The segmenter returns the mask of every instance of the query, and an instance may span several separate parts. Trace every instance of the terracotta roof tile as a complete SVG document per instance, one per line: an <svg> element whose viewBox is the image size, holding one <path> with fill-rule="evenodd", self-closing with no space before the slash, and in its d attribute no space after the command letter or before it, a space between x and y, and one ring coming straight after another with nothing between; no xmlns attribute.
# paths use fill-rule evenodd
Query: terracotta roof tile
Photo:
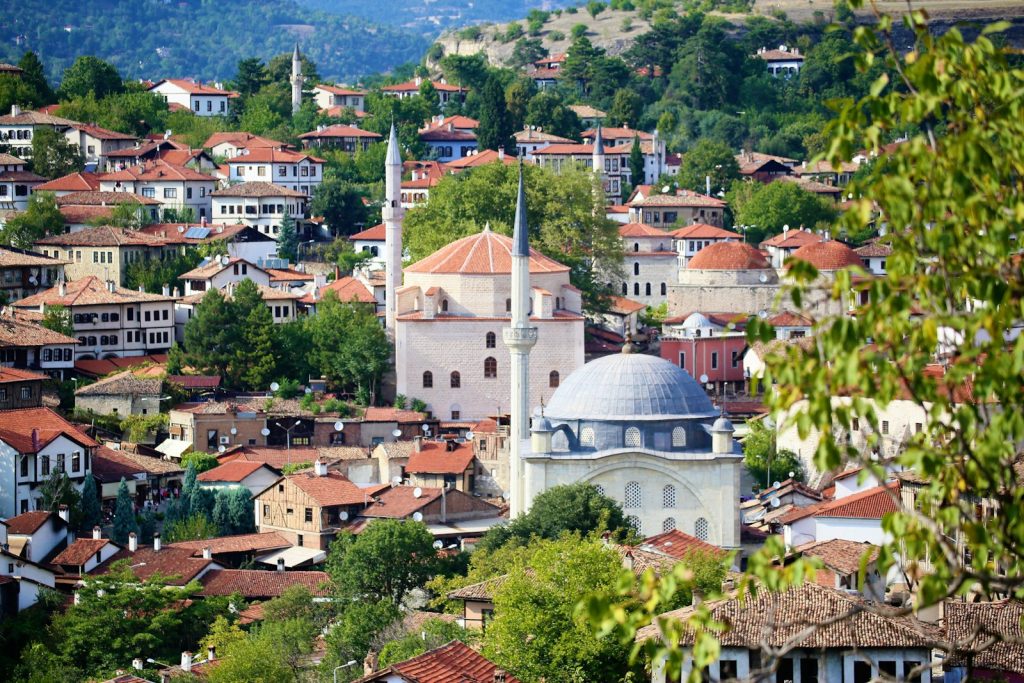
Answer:
<svg viewBox="0 0 1024 683"><path fill-rule="evenodd" d="M461 474L471 467L475 456L472 444L468 443L455 444L454 449L449 450L446 442L427 441L422 443L420 452L414 451L410 454L406 468L406 472L414 474Z"/></svg>
<svg viewBox="0 0 1024 683"><path fill-rule="evenodd" d="M674 207L701 207L722 208L727 205L724 201L702 194L686 190L681 190L675 194L655 194L631 202L631 206L648 207L661 207L665 206Z"/></svg>
<svg viewBox="0 0 1024 683"><path fill-rule="evenodd" d="M800 260L810 264L820 271L836 270L852 266L863 267L863 262L859 255L845 244L834 240L830 240L807 244L794 251L790 258Z"/></svg>
<svg viewBox="0 0 1024 683"><path fill-rule="evenodd" d="M324 160L305 153L266 147L248 148L248 153L229 159L225 162L229 165L233 164L268 163L296 163L306 160L315 163L324 164Z"/></svg>
<svg viewBox="0 0 1024 683"><path fill-rule="evenodd" d="M609 312L622 315L626 315L644 310L647 305L621 296L613 295L608 298L610 303Z"/></svg>
<svg viewBox="0 0 1024 683"><path fill-rule="evenodd" d="M388 485L378 485L362 488L351 482L348 478L337 472L329 472L325 475L319 477L311 470L306 472L290 475L285 478L317 502L320 506L357 505L363 504L371 500L375 493Z"/></svg>
<svg viewBox="0 0 1024 683"><path fill-rule="evenodd" d="M403 486L397 486L384 491L377 496L376 501L360 513L366 517L375 517L401 519L406 518L441 497L442 490L438 488ZM420 491L419 497L414 496L416 489Z"/></svg>
<svg viewBox="0 0 1024 683"><path fill-rule="evenodd" d="M89 191L95 191L99 190L99 174L83 172L76 172L55 179L34 187L34 191L50 191L54 192L59 191L66 192Z"/></svg>
<svg viewBox="0 0 1024 683"><path fill-rule="evenodd" d="M137 474L146 474L146 469L138 465L135 461L128 457L126 452L112 449L106 446L100 446L95 452L92 459L92 474L99 482L110 483L118 482L123 478L128 479L132 478Z"/></svg>
<svg viewBox="0 0 1024 683"><path fill-rule="evenodd" d="M108 573L113 563L126 559L130 560L131 570L138 579L144 581L158 575L168 579L168 584L179 586L187 584L212 565L215 566L212 560L193 557L190 550L165 546L155 552L152 547L140 546L134 554L123 548L101 564L94 572L98 574Z"/></svg>
<svg viewBox="0 0 1024 683"><path fill-rule="evenodd" d="M815 233L804 230L790 230L778 234L761 242L759 246L763 248L770 246L781 248L797 248L805 245L823 241L821 237Z"/></svg>
<svg viewBox="0 0 1024 683"><path fill-rule="evenodd" d="M50 561L52 564L63 565L82 566L106 545L114 543L108 539L78 538L66 548Z"/></svg>
<svg viewBox="0 0 1024 683"><path fill-rule="evenodd" d="M326 84L318 84L314 88L338 95L353 96L362 96L367 95L365 91L358 90Z"/></svg>
<svg viewBox="0 0 1024 683"><path fill-rule="evenodd" d="M350 241L361 240L384 241L386 226L382 223L381 223L348 237Z"/></svg>
<svg viewBox="0 0 1024 683"><path fill-rule="evenodd" d="M419 90L420 84L413 80L401 83L381 87L382 92L411 92ZM449 92L467 92L468 88L452 85L444 82L431 80L431 83L435 90Z"/></svg>
<svg viewBox="0 0 1024 683"><path fill-rule="evenodd" d="M242 131L234 132L229 131L213 133L203 144L203 148L211 148L223 143L229 143L238 148L255 148L259 147L274 148L281 148L286 146L284 143Z"/></svg>
<svg viewBox="0 0 1024 683"><path fill-rule="evenodd" d="M0 315L0 348L11 347L29 347L62 344L77 344L78 340L25 320L9 312L5 315Z"/></svg>
<svg viewBox="0 0 1024 683"><path fill-rule="evenodd" d="M62 525L66 525L57 514L47 511L29 511L7 519L5 521L7 528L7 533L15 535L32 535L37 531L46 523L53 519Z"/></svg>
<svg viewBox="0 0 1024 683"><path fill-rule="evenodd" d="M231 96L231 92L185 79L163 79L153 84L149 89L152 90L163 83L169 83L174 85L191 94L200 95L216 95Z"/></svg>
<svg viewBox="0 0 1024 683"><path fill-rule="evenodd" d="M995 602L973 603L954 601L945 602L944 638L954 643L954 650L944 663L945 668L973 666L975 671L982 670L1020 674L1024 674L1024 630L1021 626L1021 620L1024 615L1024 603L1014 600L1003 600Z"/></svg>
<svg viewBox="0 0 1024 683"><path fill-rule="evenodd" d="M640 549L651 549L681 560L692 552L710 553L716 555L720 555L724 552L718 547L676 529L646 538L639 546Z"/></svg>
<svg viewBox="0 0 1024 683"><path fill-rule="evenodd" d="M426 414L421 412L390 407L367 407L361 419L366 422L389 422L393 421L401 423L406 423L421 422L426 420Z"/></svg>
<svg viewBox="0 0 1024 683"><path fill-rule="evenodd" d="M63 435L82 446L88 448L96 448L99 444L62 417L47 407L37 407L4 411L0 423L0 439L22 453L35 453L58 436Z"/></svg>
<svg viewBox="0 0 1024 683"><path fill-rule="evenodd" d="M113 292L109 291L105 283L95 276L90 276L66 283L65 295L61 295L58 286L20 300L13 304L20 308L37 308L42 305L62 305L66 306L150 302L172 302L173 298L123 288L115 285Z"/></svg>
<svg viewBox="0 0 1024 683"><path fill-rule="evenodd" d="M242 182L223 189L214 190L211 194L215 197L267 197L274 196L304 198L308 196L304 193L290 189L280 185L266 182Z"/></svg>
<svg viewBox="0 0 1024 683"><path fill-rule="evenodd" d="M96 190L92 191L83 191L73 192L55 199L56 203L60 208L75 207L112 207L126 203L154 206L158 206L160 201L125 192L101 191Z"/></svg>
<svg viewBox="0 0 1024 683"><path fill-rule="evenodd" d="M140 231L110 226L88 227L79 231L42 238L35 244L62 246L148 246L157 247L164 246L165 241L160 238Z"/></svg>
<svg viewBox="0 0 1024 683"><path fill-rule="evenodd" d="M394 664L376 673L357 679L357 683L367 683L374 681L390 680L390 676L396 675L409 683L493 683L498 667L471 648L460 641L454 641L406 661ZM503 678L508 683L519 683L518 679L509 673Z"/></svg>
<svg viewBox="0 0 1024 683"><path fill-rule="evenodd" d="M368 138L374 140L381 140L382 136L377 133L359 128L354 126L341 124L336 124L317 130L309 131L298 136L299 139L338 138Z"/></svg>
<svg viewBox="0 0 1024 683"><path fill-rule="evenodd" d="M771 266L762 254L751 245L741 242L716 242L703 248L689 260L686 267L691 270L748 270L752 269L761 270L770 269Z"/></svg>
<svg viewBox="0 0 1024 683"><path fill-rule="evenodd" d="M287 588L296 585L306 586L315 597L327 597L331 592L327 586L330 582L330 577L326 572L316 571L276 571L229 569L213 569L201 578L202 589L199 594L203 596L229 596L237 592L247 599L267 599L280 596Z"/></svg>
<svg viewBox="0 0 1024 683"><path fill-rule="evenodd" d="M469 168L474 168L500 162L509 165L517 163L516 159L509 155L503 156L494 150L480 150L466 156L449 162L444 165L445 169L450 173L457 173ZM527 160L523 163L530 163Z"/></svg>
<svg viewBox="0 0 1024 683"><path fill-rule="evenodd" d="M266 465L262 463L242 460L237 460L228 462L201 473L197 476L197 480L205 482L228 482L239 483Z"/></svg>
<svg viewBox="0 0 1024 683"><path fill-rule="evenodd" d="M869 563L874 561L878 555L879 547L872 544L840 539L834 539L826 541L813 542L797 547L796 552L802 556L820 558L826 567L844 574L856 574L859 570L862 557L868 555Z"/></svg>
<svg viewBox="0 0 1024 683"><path fill-rule="evenodd" d="M38 373L11 367L0 366L0 383L32 381L36 380L41 381L50 379L48 375Z"/></svg>
<svg viewBox="0 0 1024 683"><path fill-rule="evenodd" d="M457 240L419 261L407 267L405 272L422 273L499 274L512 273L512 238L486 230ZM529 262L531 273L543 273L566 272L570 269L531 248Z"/></svg>
<svg viewBox="0 0 1024 683"><path fill-rule="evenodd" d="M344 276L333 281L316 292L314 297L312 293L303 297L303 302L310 303L322 300L329 292L333 292L340 303L341 302L376 303L374 296L361 281L350 276Z"/></svg>
<svg viewBox="0 0 1024 683"><path fill-rule="evenodd" d="M158 378L145 378L139 377L129 370L100 380L94 383L82 387L75 392L77 396L110 395L159 395L162 387L162 380Z"/></svg>
<svg viewBox="0 0 1024 683"><path fill-rule="evenodd" d="M101 182L117 181L132 182L140 180L161 181L203 181L215 183L217 179L187 167L173 164L161 159L153 159L142 164L130 167L123 170L105 174L100 177Z"/></svg>
<svg viewBox="0 0 1024 683"><path fill-rule="evenodd" d="M651 237L662 238L672 235L667 232L642 223L629 223L622 225L619 229L619 233L620 237Z"/></svg>
<svg viewBox="0 0 1024 683"><path fill-rule="evenodd" d="M740 239L740 234L714 226L700 223L695 223L678 229L670 233L675 239Z"/></svg>
<svg viewBox="0 0 1024 683"><path fill-rule="evenodd" d="M224 536L208 539L171 543L167 546L192 550L194 555L201 556L204 549L209 548L214 555L228 553L240 553L262 551L291 547L290 543L277 532L261 532L257 533Z"/></svg>

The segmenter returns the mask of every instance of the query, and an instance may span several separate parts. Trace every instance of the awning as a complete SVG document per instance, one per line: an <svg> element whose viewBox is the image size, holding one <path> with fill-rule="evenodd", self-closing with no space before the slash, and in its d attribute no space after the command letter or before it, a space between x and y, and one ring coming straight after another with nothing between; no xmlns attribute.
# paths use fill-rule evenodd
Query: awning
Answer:
<svg viewBox="0 0 1024 683"><path fill-rule="evenodd" d="M180 460L184 453L191 449L192 444L186 441L170 439L166 439L160 444L156 446L156 450L168 458Z"/></svg>
<svg viewBox="0 0 1024 683"><path fill-rule="evenodd" d="M493 527L507 524L509 520L503 517L489 517L476 519L453 521L445 523L436 522L427 524L428 530L435 536L441 537L450 536L482 535Z"/></svg>
<svg viewBox="0 0 1024 683"><path fill-rule="evenodd" d="M291 547L274 551L256 558L256 561L276 567L279 559L283 559L286 568L292 568L304 565L318 564L326 559L326 551L297 546Z"/></svg>

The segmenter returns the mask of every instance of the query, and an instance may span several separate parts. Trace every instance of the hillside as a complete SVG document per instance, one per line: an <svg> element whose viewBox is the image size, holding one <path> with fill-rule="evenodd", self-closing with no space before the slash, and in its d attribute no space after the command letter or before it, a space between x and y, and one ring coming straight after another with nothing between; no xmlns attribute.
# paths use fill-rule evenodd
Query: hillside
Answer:
<svg viewBox="0 0 1024 683"><path fill-rule="evenodd" d="M207 80L233 77L238 60L249 57L264 58L290 51L297 40L325 78L348 80L389 69L406 62L419 60L428 43L425 38L393 28L373 24L362 18L330 14L299 6L294 0L227 0L217 3L200 0L183 0L171 3L160 0L99 0L84 3L71 0L24 0L0 22L0 62L17 62L25 50L36 50L55 82L78 55L93 55L113 63L125 78L192 77Z"/></svg>
<svg viewBox="0 0 1024 683"><path fill-rule="evenodd" d="M572 0L476 0L470 3L463 0L380 0L376 2L366 2L362 0L298 0L299 4L313 9L336 14L357 16L383 25L398 26L433 38L443 29L483 22L493 22L510 21L527 14L529 10L536 8L550 9L573 4Z"/></svg>

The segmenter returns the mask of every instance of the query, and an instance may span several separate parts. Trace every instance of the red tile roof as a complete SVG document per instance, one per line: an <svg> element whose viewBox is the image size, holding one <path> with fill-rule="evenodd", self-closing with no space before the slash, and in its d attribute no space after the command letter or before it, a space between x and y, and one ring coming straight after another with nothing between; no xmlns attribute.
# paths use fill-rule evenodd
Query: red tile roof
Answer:
<svg viewBox="0 0 1024 683"><path fill-rule="evenodd" d="M955 651L943 662L946 669L971 666L979 674L984 671L1024 674L1024 630L1021 626L1021 621L1024 616L1024 603L1018 600L1002 600L994 602L972 603L951 600L945 603L945 638L954 643ZM1020 679L1012 676L1006 680Z"/></svg>
<svg viewBox="0 0 1024 683"><path fill-rule="evenodd" d="M796 553L806 557L820 558L826 567L844 574L854 574L859 571L861 560L865 554L869 556L869 564L878 557L879 547L869 543L863 543L841 539L832 539L827 541L813 542L796 547Z"/></svg>
<svg viewBox="0 0 1024 683"><path fill-rule="evenodd" d="M516 159L509 155L502 156L500 153L494 150L481 150L447 163L444 166L449 173L456 174L468 168L474 168L500 162L509 165L517 163ZM531 163L525 160L524 163Z"/></svg>
<svg viewBox="0 0 1024 683"><path fill-rule="evenodd" d="M0 423L0 440L8 444L23 454L37 452L59 436L63 435L80 445L87 448L98 447L98 443L49 408L37 407L4 411Z"/></svg>
<svg viewBox="0 0 1024 683"><path fill-rule="evenodd" d="M237 460L228 462L201 473L197 476L197 480L205 482L226 482L239 483L260 469L266 467L263 463L241 460Z"/></svg>
<svg viewBox="0 0 1024 683"><path fill-rule="evenodd" d="M157 87L163 83L170 83L182 89L191 94L200 95L218 95L229 96L233 93L218 88L205 85L190 80L182 79L163 79L153 84L149 89L151 90Z"/></svg>
<svg viewBox="0 0 1024 683"><path fill-rule="evenodd" d="M834 240L830 240L807 244L794 251L790 258L800 260L810 264L820 271L836 270L852 266L863 267L863 262L859 255L845 244Z"/></svg>
<svg viewBox="0 0 1024 683"><path fill-rule="evenodd" d="M368 138L376 140L383 139L380 134L353 126L341 124L336 124L317 130L309 131L298 136L299 139L336 138Z"/></svg>
<svg viewBox="0 0 1024 683"><path fill-rule="evenodd" d="M820 236L812 232L804 230L790 230L778 234L761 242L759 246L763 248L770 246L782 248L797 248L805 245L823 241Z"/></svg>
<svg viewBox="0 0 1024 683"><path fill-rule="evenodd" d="M727 205L722 200L699 193L686 190L681 190L674 194L652 194L640 199L635 199L630 202L630 206L649 207L700 207L723 208Z"/></svg>
<svg viewBox="0 0 1024 683"><path fill-rule="evenodd" d="M169 585L181 586L187 584L214 564L212 560L207 560L200 557L193 557L191 550L165 546L155 552L152 547L140 547L133 553L123 548L101 564L94 572L98 574L108 573L112 564L121 560L128 559L133 573L138 579L144 581L158 575L167 579Z"/></svg>
<svg viewBox="0 0 1024 683"><path fill-rule="evenodd" d="M315 297L311 294L307 295L301 300L305 303L312 303L322 300L329 292L333 292L340 302L377 303L374 296L361 281L350 276L344 276L333 281L318 291Z"/></svg>
<svg viewBox="0 0 1024 683"><path fill-rule="evenodd" d="M755 269L762 270L772 268L761 252L750 245L742 242L716 242L703 248L689 260L686 267L692 270L744 270Z"/></svg>
<svg viewBox="0 0 1024 683"><path fill-rule="evenodd" d="M217 179L187 167L170 163L161 159L153 159L142 164L119 171L106 174L100 177L101 182L123 181L121 182L149 181L203 181L215 183Z"/></svg>
<svg viewBox="0 0 1024 683"><path fill-rule="evenodd" d="M332 85L322 84L318 84L314 88L338 95L355 96L362 96L367 95L365 91L356 90Z"/></svg>
<svg viewBox="0 0 1024 683"><path fill-rule="evenodd" d="M221 382L220 376L202 375L169 375L165 378L168 382L173 383L187 389L210 389L218 387Z"/></svg>
<svg viewBox="0 0 1024 683"><path fill-rule="evenodd" d="M406 472L414 474L461 474L471 467L474 459L473 447L471 443L455 443L455 448L449 451L448 442L427 441L422 443L420 452L411 452L406 468Z"/></svg>
<svg viewBox="0 0 1024 683"><path fill-rule="evenodd" d="M454 130L449 130L445 128L433 128L419 133L420 140L427 142L457 141L470 142L476 141L476 134L470 131Z"/></svg>
<svg viewBox="0 0 1024 683"><path fill-rule="evenodd" d="M511 238L486 229L481 232L457 240L419 261L407 267L405 272L422 273L495 274L507 274L512 272L512 242ZM543 273L566 272L570 269L531 248L529 261L530 273Z"/></svg>
<svg viewBox="0 0 1024 683"><path fill-rule="evenodd" d="M364 412L362 418L364 422L393 422L406 423L421 422L426 420L426 414L421 412L390 407L367 407Z"/></svg>
<svg viewBox="0 0 1024 683"><path fill-rule="evenodd" d="M791 312L782 312L768 319L769 323L775 326L792 327L792 326L809 327L814 323L809 317L799 314Z"/></svg>
<svg viewBox="0 0 1024 683"><path fill-rule="evenodd" d="M48 375L37 373L31 371L10 367L0 366L0 384L11 382L20 382L37 380L41 381L50 379Z"/></svg>
<svg viewBox="0 0 1024 683"><path fill-rule="evenodd" d="M225 536L208 539L170 543L167 547L181 548L191 550L195 556L201 556L204 549L209 548L212 554L239 553L274 550L275 549L291 547L291 543L277 532L260 532L258 533L244 534Z"/></svg>
<svg viewBox="0 0 1024 683"><path fill-rule="evenodd" d="M781 524L789 524L811 516L868 519L880 519L887 513L896 511L898 506L893 496L898 496L899 482L892 482L884 486L869 489L835 500L831 500L792 510L778 519Z"/></svg>
<svg viewBox="0 0 1024 683"><path fill-rule="evenodd" d="M34 191L62 191L67 192L90 191L99 191L99 174L80 172L76 172L55 179L34 187Z"/></svg>
<svg viewBox="0 0 1024 683"><path fill-rule="evenodd" d="M715 555L720 555L724 552L718 547L676 529L646 538L640 545L641 549L652 549L678 559L682 559L692 552L709 553Z"/></svg>
<svg viewBox="0 0 1024 683"><path fill-rule="evenodd" d="M17 301L15 305L20 308L37 308L41 305L62 305L66 306L150 302L172 302L172 298L123 288L115 285L113 293L108 290L106 284L96 276L90 276L66 283L65 293L61 296L59 285L44 291Z"/></svg>
<svg viewBox="0 0 1024 683"><path fill-rule="evenodd" d="M639 137L640 141L648 141L653 140L653 135L644 131L625 127L601 127L602 138L606 141L631 140L635 137ZM596 129L592 128L582 132L581 137L585 139L591 139L595 137L596 133Z"/></svg>
<svg viewBox="0 0 1024 683"><path fill-rule="evenodd" d="M71 126L71 128L85 133L95 138L103 140L112 140L133 141L137 139L135 136L106 129L92 124L77 123Z"/></svg>
<svg viewBox="0 0 1024 683"><path fill-rule="evenodd" d="M628 298L620 296L613 295L608 298L610 303L609 312L621 315L626 315L644 310L646 305Z"/></svg>
<svg viewBox="0 0 1024 683"><path fill-rule="evenodd" d="M234 132L229 131L213 133L203 144L203 148L211 148L223 143L230 143L234 146L240 148L255 148L259 147L276 148L286 147L285 143L242 131Z"/></svg>
<svg viewBox="0 0 1024 683"><path fill-rule="evenodd" d="M161 203L158 200L144 197L126 192L102 191L95 190L73 192L55 199L56 203L61 209L72 207L112 207L127 203L151 206L157 206Z"/></svg>
<svg viewBox="0 0 1024 683"><path fill-rule="evenodd" d="M58 520L60 525L65 525L58 515L48 511L29 511L10 518L5 521L7 528L7 533L17 535L32 535L51 519Z"/></svg>
<svg viewBox="0 0 1024 683"><path fill-rule="evenodd" d="M620 237L656 237L663 238L671 234L664 231L642 223L629 223L619 227L619 233Z"/></svg>
<svg viewBox="0 0 1024 683"><path fill-rule="evenodd" d="M381 223L348 237L350 241L361 240L384 241L386 228L384 224Z"/></svg>
<svg viewBox="0 0 1024 683"><path fill-rule="evenodd" d="M98 481L106 483L118 482L122 478L128 479L132 478L137 474L143 474L147 472L134 461L127 457L121 452L102 445L96 451L92 459L92 473Z"/></svg>
<svg viewBox="0 0 1024 683"><path fill-rule="evenodd" d="M306 586L315 597L325 597L331 594L329 587L330 577L326 572L316 571L276 571L229 569L213 569L201 578L202 589L199 594L206 597L215 596L229 596L237 592L247 599L266 599L280 596L285 590L294 585Z"/></svg>
<svg viewBox="0 0 1024 683"><path fill-rule="evenodd" d="M248 148L248 153L227 160L226 164L275 163L297 163L307 159L313 163L324 164L324 160L305 153L265 147Z"/></svg>
<svg viewBox="0 0 1024 683"><path fill-rule="evenodd" d="M97 226L70 233L55 235L38 240L35 244L63 246L146 246L159 247L164 246L165 241L161 238L137 230L108 226Z"/></svg>
<svg viewBox="0 0 1024 683"><path fill-rule="evenodd" d="M80 566L85 565L88 560L93 557L105 546L113 543L108 539L77 538L73 543L51 560L51 564Z"/></svg>
<svg viewBox="0 0 1024 683"><path fill-rule="evenodd" d="M359 505L370 501L375 493L388 485L378 485L362 488L351 482L348 478L337 472L329 472L323 476L318 476L312 470L290 475L285 478L313 499L321 507L344 505Z"/></svg>
<svg viewBox="0 0 1024 683"><path fill-rule="evenodd" d="M442 490L438 488L403 486L397 486L384 491L377 496L375 502L362 511L362 515L366 517L374 517L399 519L406 518L441 497ZM419 498L414 495L418 488L420 492Z"/></svg>
<svg viewBox="0 0 1024 683"><path fill-rule="evenodd" d="M380 671L357 679L357 683L390 680L390 676L397 676L409 683L493 683L499 667L460 641L453 641L447 644L406 661L394 664ZM503 678L508 683L519 683L518 679L509 673Z"/></svg>
<svg viewBox="0 0 1024 683"><path fill-rule="evenodd" d="M384 86L380 89L384 92L406 92L419 91L420 85L414 80L410 80L402 83ZM439 91L454 92L465 92L469 89L433 80L431 82L435 90Z"/></svg>
<svg viewBox="0 0 1024 683"><path fill-rule="evenodd" d="M670 234L677 239L737 239L741 236L737 233L714 226L700 223L696 223L677 229Z"/></svg>

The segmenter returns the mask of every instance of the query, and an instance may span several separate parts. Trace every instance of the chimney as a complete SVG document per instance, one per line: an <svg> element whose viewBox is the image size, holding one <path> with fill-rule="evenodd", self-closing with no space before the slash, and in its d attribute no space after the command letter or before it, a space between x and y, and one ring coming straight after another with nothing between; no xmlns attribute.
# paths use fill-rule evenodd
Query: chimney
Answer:
<svg viewBox="0 0 1024 683"><path fill-rule="evenodd" d="M182 671L187 672L191 672L192 666L192 661L193 653L188 651L184 651L181 656L181 660L180 667Z"/></svg>
<svg viewBox="0 0 1024 683"><path fill-rule="evenodd" d="M144 669L144 660L140 658L135 658L132 662L132 668L136 670L140 671Z"/></svg>
<svg viewBox="0 0 1024 683"><path fill-rule="evenodd" d="M97 525L92 528L92 538L95 540L99 540L102 538L100 526Z"/></svg>
<svg viewBox="0 0 1024 683"><path fill-rule="evenodd" d="M327 464L318 458L314 463L314 472L317 477L323 477L327 475Z"/></svg>
<svg viewBox="0 0 1024 683"><path fill-rule="evenodd" d="M207 648L207 661L214 661L216 658L216 649L214 645L209 645Z"/></svg>
<svg viewBox="0 0 1024 683"><path fill-rule="evenodd" d="M69 522L69 510L67 505L61 504L58 508L58 515L65 523Z"/></svg>
<svg viewBox="0 0 1024 683"><path fill-rule="evenodd" d="M137 535L134 531L129 533L128 547L129 551L133 553L137 551L138 547L138 540Z"/></svg>
<svg viewBox="0 0 1024 683"><path fill-rule="evenodd" d="M277 559L277 563L276 570L280 572L286 571L285 570L285 561L282 557Z"/></svg>
<svg viewBox="0 0 1024 683"><path fill-rule="evenodd" d="M493 676L493 683L506 683L506 672L500 669L495 669Z"/></svg>
<svg viewBox="0 0 1024 683"><path fill-rule="evenodd" d="M153 539L153 551L158 553L161 549L162 544L161 541L161 537L159 533L155 533Z"/></svg>
<svg viewBox="0 0 1024 683"><path fill-rule="evenodd" d="M378 653L374 650L370 649L363 661L364 669L364 675L370 675L376 671L379 659Z"/></svg>
<svg viewBox="0 0 1024 683"><path fill-rule="evenodd" d="M177 286L172 289L172 295L175 299L180 297L180 290Z"/></svg>
<svg viewBox="0 0 1024 683"><path fill-rule="evenodd" d="M171 683L171 678L169 673L165 671L160 671L160 683Z"/></svg>
<svg viewBox="0 0 1024 683"><path fill-rule="evenodd" d="M163 284L162 287L162 295L166 297L171 295L170 294L170 288L168 284Z"/></svg>
<svg viewBox="0 0 1024 683"><path fill-rule="evenodd" d="M423 437L418 435L413 438L414 447L414 451L418 453L422 451L422 445Z"/></svg>
<svg viewBox="0 0 1024 683"><path fill-rule="evenodd" d="M695 587L692 591L692 606L695 607L699 606L703 602L704 596L703 591Z"/></svg>
<svg viewBox="0 0 1024 683"><path fill-rule="evenodd" d="M208 560L212 560L212 552L210 547L204 547L202 550L202 555L203 559Z"/></svg>
<svg viewBox="0 0 1024 683"><path fill-rule="evenodd" d="M505 151L504 147L500 147L498 150L498 159L502 162L505 158Z"/></svg>
<svg viewBox="0 0 1024 683"><path fill-rule="evenodd" d="M62 278L58 284L58 290L59 296L63 297L66 296L66 283Z"/></svg>
<svg viewBox="0 0 1024 683"><path fill-rule="evenodd" d="M39 437L38 428L33 427L31 434L32 447L34 452L37 452L39 449Z"/></svg>
<svg viewBox="0 0 1024 683"><path fill-rule="evenodd" d="M12 104L10 112L11 117L12 116L18 116L22 113L21 112L20 106L16 104Z"/></svg>
<svg viewBox="0 0 1024 683"><path fill-rule="evenodd" d="M112 280L107 280L106 283L107 288L108 292L113 293L115 292L116 286L114 281Z"/></svg>

